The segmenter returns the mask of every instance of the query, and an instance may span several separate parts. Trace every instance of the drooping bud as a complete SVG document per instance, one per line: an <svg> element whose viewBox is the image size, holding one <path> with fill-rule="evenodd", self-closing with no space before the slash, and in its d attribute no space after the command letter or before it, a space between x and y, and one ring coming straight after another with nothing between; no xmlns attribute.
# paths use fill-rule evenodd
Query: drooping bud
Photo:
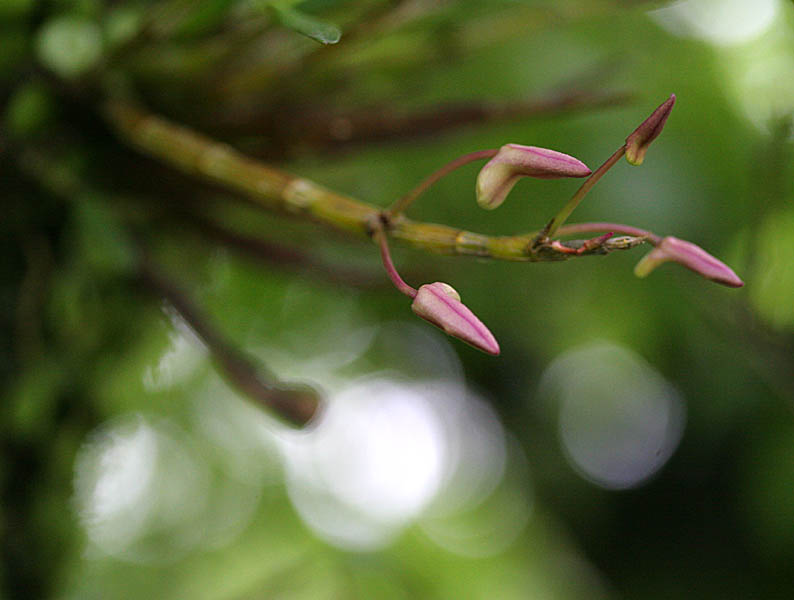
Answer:
<svg viewBox="0 0 794 600"><path fill-rule="evenodd" d="M676 262L684 266L706 278L729 287L742 287L745 283L735 274L732 269L695 244L673 237L664 237L661 242L636 265L634 272L638 277L645 277L662 263L670 261Z"/></svg>
<svg viewBox="0 0 794 600"><path fill-rule="evenodd" d="M626 158L629 163L636 166L641 165L643 161L648 148L651 143L661 132L673 108L676 98L675 94L671 94L671 96L656 109L626 140Z"/></svg>
<svg viewBox="0 0 794 600"><path fill-rule="evenodd" d="M483 209L496 209L504 200L520 177L526 176L545 179L568 177L587 177L592 171L583 163L574 157L550 149L514 144L506 144L500 148L498 152L481 170L478 176L476 187L477 202Z"/></svg>
<svg viewBox="0 0 794 600"><path fill-rule="evenodd" d="M499 345L494 337L484 324L461 302L459 294L448 284L441 282L421 285L412 304L412 309L417 315L440 328L448 334L461 340L480 350L492 355L498 355L500 351Z"/></svg>

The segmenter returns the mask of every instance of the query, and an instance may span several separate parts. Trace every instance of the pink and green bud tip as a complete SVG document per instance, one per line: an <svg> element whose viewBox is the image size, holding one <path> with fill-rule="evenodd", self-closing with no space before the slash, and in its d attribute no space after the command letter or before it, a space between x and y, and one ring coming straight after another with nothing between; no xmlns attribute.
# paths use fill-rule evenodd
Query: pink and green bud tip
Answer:
<svg viewBox="0 0 794 600"><path fill-rule="evenodd" d="M585 164L573 157L550 149L514 144L506 144L499 149L497 153L481 170L477 178L476 191L478 205L486 209L494 209L501 205L518 180L525 176L546 179L569 177L586 177L592 172Z"/></svg>
<svg viewBox="0 0 794 600"><path fill-rule="evenodd" d="M480 350L492 355L499 355L500 349L496 340L488 329L460 300L459 294L448 284L441 282L430 283L420 286L412 304L412 309L417 315L443 330L448 334L459 339Z"/></svg>
<svg viewBox="0 0 794 600"><path fill-rule="evenodd" d="M670 261L678 263L708 279L730 287L742 287L745 283L735 274L732 269L695 244L673 237L664 237L658 246L639 261L634 270L635 274L639 277L645 277L661 264Z"/></svg>
<svg viewBox="0 0 794 600"><path fill-rule="evenodd" d="M656 109L626 140L626 158L629 163L633 165L638 166L642 164L646 153L650 145L660 134L672 110L676 100L675 94L671 94L671 96Z"/></svg>

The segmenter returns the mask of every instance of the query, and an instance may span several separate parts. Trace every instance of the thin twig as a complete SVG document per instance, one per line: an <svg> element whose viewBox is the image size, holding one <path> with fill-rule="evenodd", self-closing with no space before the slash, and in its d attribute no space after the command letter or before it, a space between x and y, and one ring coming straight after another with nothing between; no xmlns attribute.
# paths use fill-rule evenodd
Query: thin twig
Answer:
<svg viewBox="0 0 794 600"><path fill-rule="evenodd" d="M196 227L198 231L209 239L245 256L271 264L289 267L298 267L329 281L353 287L367 289L382 287L383 283L380 274L370 273L346 265L328 264L312 255L293 248L237 232L216 224L204 218L190 214L182 216L186 222Z"/></svg>
<svg viewBox="0 0 794 600"><path fill-rule="evenodd" d="M406 211L415 200L435 183L455 170L465 165L475 161L493 157L498 153L498 149L488 149L469 153L459 157L443 166L431 174L423 180L412 190L407 194L396 201L386 212L388 218L392 218L397 215Z"/></svg>
<svg viewBox="0 0 794 600"><path fill-rule="evenodd" d="M306 425L316 413L320 402L319 394L308 386L281 387L276 380L267 381L264 376L263 369L255 366L253 362L223 337L205 317L194 303L178 285L167 277L145 257L139 265L139 276L146 286L169 303L179 315L205 344L219 369L232 385L252 400L277 414L288 422L300 426Z"/></svg>
<svg viewBox="0 0 794 600"><path fill-rule="evenodd" d="M354 146L382 142L400 142L457 131L462 127L488 123L552 116L581 110L624 105L632 98L631 94L623 91L596 92L573 90L554 94L543 98L514 102L470 102L450 103L414 111L407 111L391 106L375 106L345 111L330 111L322 107L302 106L293 111L282 114L275 123L271 114L236 113L220 115L208 127L221 123L226 132L260 135L267 139L276 138L286 140L280 145L288 148L290 144L303 148L310 146L316 150L339 150Z"/></svg>

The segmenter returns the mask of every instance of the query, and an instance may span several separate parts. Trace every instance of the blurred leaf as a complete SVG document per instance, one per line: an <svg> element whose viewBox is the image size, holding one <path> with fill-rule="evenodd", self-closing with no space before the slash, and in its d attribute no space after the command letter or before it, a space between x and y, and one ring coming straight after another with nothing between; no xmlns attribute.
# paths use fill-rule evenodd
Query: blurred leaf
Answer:
<svg viewBox="0 0 794 600"><path fill-rule="evenodd" d="M20 374L8 399L9 409L12 413L11 426L18 434L25 436L40 435L49 429L53 421L56 409L57 395L66 378L66 374L64 366L48 356L29 369Z"/></svg>
<svg viewBox="0 0 794 600"><path fill-rule="evenodd" d="M10 20L25 17L35 5L35 0L3 0L0 4L0 20Z"/></svg>
<svg viewBox="0 0 794 600"><path fill-rule="evenodd" d="M92 267L98 273L114 274L132 269L134 262L133 250L122 227L117 221L111 210L98 198L92 196L82 195L76 211L76 233L85 262Z"/></svg>
<svg viewBox="0 0 794 600"><path fill-rule="evenodd" d="M2 52L0 52L0 81L6 79L11 79L14 74L19 68L26 55L30 50L29 40L26 34L20 29L9 28L5 30L0 29L0 48L2 48Z"/></svg>
<svg viewBox="0 0 794 600"><path fill-rule="evenodd" d="M270 5L277 16L282 25L323 44L336 44L341 39L341 30L336 25L324 22L294 8L288 4L282 3L274 3Z"/></svg>
<svg viewBox="0 0 794 600"><path fill-rule="evenodd" d="M791 249L794 242L794 211L781 211L768 217L756 233L758 237L757 248L758 279L750 290L751 298L757 312L772 326L779 329L794 329L794 306L790 300L794 295L794 265L791 259Z"/></svg>
<svg viewBox="0 0 794 600"><path fill-rule="evenodd" d="M55 105L53 98L43 86L37 83L29 83L18 88L10 99L7 107L5 116L9 134L21 138L26 138L42 132L51 121L54 115Z"/></svg>
<svg viewBox="0 0 794 600"><path fill-rule="evenodd" d="M181 23L176 32L178 36L195 36L203 34L220 24L231 6L237 0L206 0L198 4L198 5L192 13L185 19Z"/></svg>

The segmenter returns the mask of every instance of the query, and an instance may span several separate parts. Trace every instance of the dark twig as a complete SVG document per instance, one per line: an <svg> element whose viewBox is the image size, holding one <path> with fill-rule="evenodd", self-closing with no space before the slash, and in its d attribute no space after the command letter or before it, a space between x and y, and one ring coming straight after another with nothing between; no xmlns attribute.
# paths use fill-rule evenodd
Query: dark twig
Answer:
<svg viewBox="0 0 794 600"><path fill-rule="evenodd" d="M380 272L370 274L363 270L341 265L327 263L310 254L297 249L234 231L194 214L186 214L181 216L184 222L193 226L208 239L244 256L273 265L290 268L297 268L330 282L362 289L368 289L385 287Z"/></svg>
<svg viewBox="0 0 794 600"><path fill-rule="evenodd" d="M302 148L311 147L315 150L339 150L351 146L382 142L403 141L432 136L449 131L455 131L462 127L486 123L538 117L548 117L580 110L622 105L632 99L629 93L619 91L593 92L578 90L566 90L546 97L522 102L491 103L483 102L448 103L417 111L401 111L392 106L377 106L344 112L333 111L309 106L303 106L282 114L276 123L270 115L234 114L232 118L223 114L217 121L225 132L260 135L283 140L285 144L294 144Z"/></svg>
<svg viewBox="0 0 794 600"><path fill-rule="evenodd" d="M167 301L205 344L218 368L232 385L255 402L271 410L290 423L300 426L306 425L317 412L320 401L319 393L307 385L283 387L271 376L266 380L262 369L255 366L253 362L223 337L205 317L188 296L171 280L154 267L149 259L143 258L139 268L139 275L144 284L153 292Z"/></svg>

